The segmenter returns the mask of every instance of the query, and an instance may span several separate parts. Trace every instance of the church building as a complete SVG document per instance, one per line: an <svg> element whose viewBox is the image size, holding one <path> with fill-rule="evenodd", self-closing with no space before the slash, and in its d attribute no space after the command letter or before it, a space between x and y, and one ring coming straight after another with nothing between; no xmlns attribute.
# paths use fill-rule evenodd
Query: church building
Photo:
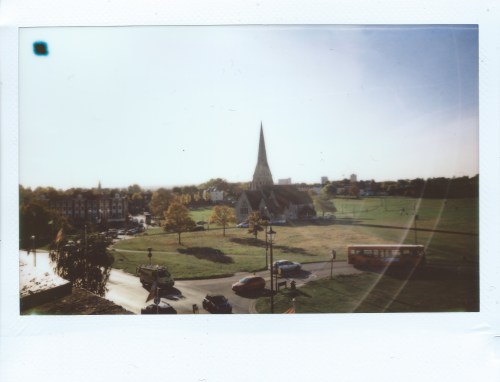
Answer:
<svg viewBox="0 0 500 382"><path fill-rule="evenodd" d="M237 219L241 222L245 221L250 213L260 211L261 215L266 217L272 222L294 220L302 219L316 215L312 200L308 193L299 190L295 187L290 185L275 185L267 159L262 123L261 124L259 146L257 163L249 190L242 192L235 206Z"/></svg>

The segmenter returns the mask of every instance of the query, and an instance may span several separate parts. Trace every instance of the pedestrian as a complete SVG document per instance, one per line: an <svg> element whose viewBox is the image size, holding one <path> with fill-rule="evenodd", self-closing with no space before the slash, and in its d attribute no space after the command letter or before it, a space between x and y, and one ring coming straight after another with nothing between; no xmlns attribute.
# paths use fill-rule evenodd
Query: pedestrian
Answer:
<svg viewBox="0 0 500 382"><path fill-rule="evenodd" d="M193 314L195 314L199 313L199 309L197 305L198 304L193 304L192 306Z"/></svg>

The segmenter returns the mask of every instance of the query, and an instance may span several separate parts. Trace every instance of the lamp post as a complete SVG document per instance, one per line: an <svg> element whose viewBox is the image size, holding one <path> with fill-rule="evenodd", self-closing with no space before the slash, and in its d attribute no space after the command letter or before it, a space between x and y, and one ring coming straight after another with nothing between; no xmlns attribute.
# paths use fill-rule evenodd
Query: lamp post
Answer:
<svg viewBox="0 0 500 382"><path fill-rule="evenodd" d="M32 241L32 245L34 257L34 267L36 267L36 252L35 239L36 239L35 235L32 235L31 237Z"/></svg>
<svg viewBox="0 0 500 382"><path fill-rule="evenodd" d="M265 236L265 258L266 268L267 270L269 266L268 263L268 241L267 234L268 236L267 229L267 224L265 224L265 230L264 228Z"/></svg>
<svg viewBox="0 0 500 382"><path fill-rule="evenodd" d="M333 263L336 258L336 251L334 250L332 250L332 255L331 268L331 272L330 279L333 279Z"/></svg>
<svg viewBox="0 0 500 382"><path fill-rule="evenodd" d="M274 312L274 293L273 272L273 242L276 235L276 232L272 230L272 226L270 224L269 229L269 231L267 231L269 246L270 244L270 274L271 296L271 314L275 313Z"/></svg>

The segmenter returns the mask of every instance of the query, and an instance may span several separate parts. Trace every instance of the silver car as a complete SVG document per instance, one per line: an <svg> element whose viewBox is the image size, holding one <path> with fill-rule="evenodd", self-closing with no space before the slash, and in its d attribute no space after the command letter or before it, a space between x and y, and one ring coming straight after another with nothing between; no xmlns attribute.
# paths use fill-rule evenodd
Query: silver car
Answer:
<svg viewBox="0 0 500 382"><path fill-rule="evenodd" d="M273 272L276 273L288 273L297 272L301 270L302 265L299 263L286 260L279 260L273 263Z"/></svg>

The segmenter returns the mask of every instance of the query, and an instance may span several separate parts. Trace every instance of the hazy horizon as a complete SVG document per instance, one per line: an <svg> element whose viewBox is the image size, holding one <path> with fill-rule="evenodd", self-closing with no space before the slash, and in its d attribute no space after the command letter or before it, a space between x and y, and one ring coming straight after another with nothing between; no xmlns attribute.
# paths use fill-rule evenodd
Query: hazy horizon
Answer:
<svg viewBox="0 0 500 382"><path fill-rule="evenodd" d="M107 188L121 188L136 183L146 188L202 184L212 178L222 178L230 182L250 182L256 165L260 123L263 127L269 164L274 180L292 178L292 183L318 183L323 175L335 180L356 174L358 179L384 181L401 179L472 176L479 174L478 28L469 25L409 26L373 26L147 27L21 28L19 54L20 101L19 168L20 185L34 188L46 185L59 189L95 187L99 181ZM34 41L44 41L48 44L49 56L33 55Z"/></svg>
<svg viewBox="0 0 500 382"><path fill-rule="evenodd" d="M215 179L219 178L225 180L229 183L251 183L251 181L238 182L234 182L221 177L213 177L203 182L196 184L175 184L153 185L144 185L134 182L129 183L125 185L111 186L106 186L106 184L101 181L101 189L125 189L133 185L138 185L144 190L149 190L153 191L160 188L171 189L175 187L181 187L198 186L209 181L211 179ZM77 185L69 187L57 187L47 184L43 185L27 186L19 183L20 186L34 190L39 187L42 188L46 188L51 187L57 190L66 190L74 188L89 189L94 189L98 188L98 184L90 186L85 186ZM378 183L389 182L396 182L399 180L412 180L420 177L414 178L406 178L390 179L378 180L371 178L362 179L358 178L357 181L369 181L373 180ZM295 185L304 183L308 185L321 184L321 182L294 182L293 179L291 185ZM328 179L329 182L334 182L341 181L345 179L349 179L349 176L339 179ZM455 176L437 176L432 178L444 178L448 179L459 178ZM472 175L461 175L471 178L479 175L479 173ZM426 181L431 178L419 178ZM277 180L274 180L274 184L278 185Z"/></svg>

